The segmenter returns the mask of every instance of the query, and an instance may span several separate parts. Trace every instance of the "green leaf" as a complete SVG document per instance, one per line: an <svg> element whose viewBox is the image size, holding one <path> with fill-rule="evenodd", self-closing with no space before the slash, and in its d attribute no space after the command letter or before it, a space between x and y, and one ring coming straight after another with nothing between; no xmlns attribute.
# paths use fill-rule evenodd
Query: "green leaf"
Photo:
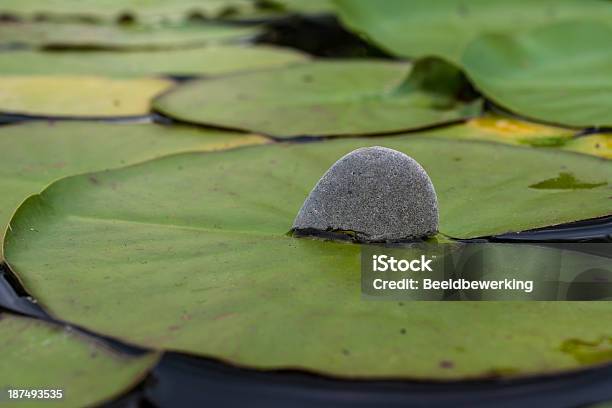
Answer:
<svg viewBox="0 0 612 408"><path fill-rule="evenodd" d="M460 140L481 140L514 145L529 146L536 148L547 148L560 149L595 156L607 159L612 159L612 135L606 134L577 135L575 130L559 127L550 126L492 114L488 114L481 117L472 119L463 124L432 130L425 134L429 137L436 137Z"/></svg>
<svg viewBox="0 0 612 408"><path fill-rule="evenodd" d="M214 24L192 24L152 26L132 25L98 25L78 23L20 22L4 22L0 27L0 44L12 46L28 46L52 48L121 49L141 49L172 48L213 44L242 41L255 35L260 29L250 27Z"/></svg>
<svg viewBox="0 0 612 408"><path fill-rule="evenodd" d="M64 327L57 326L38 320L2 313L0 317L0 347L2 351L2 364L0 364L0 388L2 392L1 401L6 403L15 402L15 406L41 406L41 400L30 400L23 398L18 402L9 400L7 389L36 390L63 390L63 399L44 401L43 406L47 402L52 406L60 405L68 407L94 406L114 398L129 390L144 378L149 370L157 363L158 356L152 353L139 356L130 356L122 354L91 338Z"/></svg>
<svg viewBox="0 0 612 408"><path fill-rule="evenodd" d="M278 8L280 10L291 13L310 14L331 14L335 12L335 7L332 0L267 0L267 3L274 7Z"/></svg>
<svg viewBox="0 0 612 408"><path fill-rule="evenodd" d="M387 0L380 2L368 0L336 0L339 15L344 24L352 30L365 35L375 43L389 52L398 56L417 58L429 56L438 56L457 62L468 43L483 33L491 32L512 34L550 23L575 19L584 19L608 21L612 18L612 8L607 0L516 0L511 2L502 0L437 0L433 3L428 0Z"/></svg>
<svg viewBox="0 0 612 408"><path fill-rule="evenodd" d="M74 117L83 117L96 118L147 115L150 111L150 103L151 99L174 84L172 80L151 78L110 78L95 76L0 76L0 112L4 113L37 116Z"/></svg>
<svg viewBox="0 0 612 408"><path fill-rule="evenodd" d="M0 72L3 76L50 75L100 75L125 77L163 75L194 76L227 74L233 72L282 66L305 61L306 57L301 53L287 49L263 46L209 46L211 47L174 50L140 51L127 52L113 51L85 52L81 51L61 52L14 51L5 54L6 58L0 59Z"/></svg>
<svg viewBox="0 0 612 408"><path fill-rule="evenodd" d="M587 408L612 408L612 400L610 401L600 402L590 405L587 406Z"/></svg>
<svg viewBox="0 0 612 408"><path fill-rule="evenodd" d="M86 122L70 122L50 123L34 123L0 127L0 148L3 158L0 162L0 232L1 239L11 216L20 203L30 195L37 193L54 180L70 175L128 165L165 155L188 151L202 151L223 149L246 144L264 143L265 139L257 136L205 130L176 126L168 127L150 124L136 125L122 125ZM0 247L0 260L3 252Z"/></svg>
<svg viewBox="0 0 612 408"><path fill-rule="evenodd" d="M432 106L438 109L449 109L456 105L458 100L474 100L478 97L474 92L469 82L462 71L455 66L438 58L424 58L415 62L409 76L406 79L400 86L396 92L415 92L425 93L429 95L433 101Z"/></svg>
<svg viewBox="0 0 612 408"><path fill-rule="evenodd" d="M305 61L304 55L293 51L271 47L220 46L180 50L126 52L116 51L85 52L81 51L59 52L15 51L6 54L7 58L0 59L0 111L5 113L46 116L103 117L143 115L149 113L151 99L174 83L165 79L143 78L141 76L178 75L213 75L226 74L237 71L280 66Z"/></svg>
<svg viewBox="0 0 612 408"><path fill-rule="evenodd" d="M331 0L171 0L80 0L76 2L72 0L5 0L0 5L0 14L20 20L40 22L40 20L58 22L72 22L77 21L89 23L130 23L134 21L139 23L154 24L180 23L186 21L206 22L212 19L249 22L276 18L295 13L312 14L332 13L334 9Z"/></svg>
<svg viewBox="0 0 612 408"><path fill-rule="evenodd" d="M468 75L478 89L488 97L505 108L524 116L546 122L578 127L612 126L612 74L612 50L609 45L612 38L612 27L599 23L573 22L547 26L519 36L493 35L483 36L471 43L462 57L462 63Z"/></svg>
<svg viewBox="0 0 612 408"><path fill-rule="evenodd" d="M597 134L579 137L571 140L562 147L567 150L593 155L608 159L612 159L612 134Z"/></svg>
<svg viewBox="0 0 612 408"><path fill-rule="evenodd" d="M287 233L300 206L321 175L341 156L356 148L376 144L403 151L418 160L428 172L438 193L441 233L466 238L544 226L610 214L610 186L612 170L607 161L583 155L482 142L446 140L410 135L401 137L368 139L337 139L323 143L279 144L213 153L177 155L126 168L67 178L53 184L40 195L29 198L14 215L5 244L6 260L28 290L50 313L95 331L146 346L200 354L258 368L298 367L334 375L368 377L459 378L548 372L579 367L582 363L561 349L567 339L595 340L612 334L610 326L600 324L612 318L612 308L605 302L568 303L418 302L402 305L386 302L364 302L360 297L360 245L290 237ZM591 189L537 189L528 186L557 176L563 170L582 183L608 183ZM454 361L454 369L448 369L442 361Z"/></svg>
<svg viewBox="0 0 612 408"><path fill-rule="evenodd" d="M401 86L410 71L410 65L403 63L360 61L356 62L314 62L281 69L250 73L242 75L187 83L178 87L156 99L153 104L155 109L169 116L190 122L258 132L279 137L326 135L372 134L420 128L459 120L477 113L480 109L479 102L463 103L445 97L442 105L439 95L422 88Z"/></svg>
<svg viewBox="0 0 612 408"><path fill-rule="evenodd" d="M41 19L61 21L74 20L84 20L88 22L109 22L134 19L142 23L159 23L171 21L182 21L191 17L216 18L244 14L248 15L257 9L255 2L250 0L175 0L171 1L163 0L81 0L77 1L69 0L4 0L0 6L0 13L20 19Z"/></svg>
<svg viewBox="0 0 612 408"><path fill-rule="evenodd" d="M469 120L464 125L460 125L442 128L429 132L428 135L438 137L445 137L455 139L482 140L515 145L520 145L536 147L562 147L570 143L576 132L571 129L550 126L528 122L513 118L490 114L485 116Z"/></svg>

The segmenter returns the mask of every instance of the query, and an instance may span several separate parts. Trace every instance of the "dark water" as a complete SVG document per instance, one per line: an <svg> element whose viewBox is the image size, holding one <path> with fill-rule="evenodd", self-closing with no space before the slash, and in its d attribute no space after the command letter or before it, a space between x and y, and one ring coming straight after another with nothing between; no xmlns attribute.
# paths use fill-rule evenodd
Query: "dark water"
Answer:
<svg viewBox="0 0 612 408"><path fill-rule="evenodd" d="M600 218L575 222L556 226L543 228L517 233L510 233L494 236L487 239L492 242L580 242L599 243L612 242L612 216L608 216Z"/></svg>
<svg viewBox="0 0 612 408"><path fill-rule="evenodd" d="M494 406L498 407L535 406L574 407L612 398L612 366L570 375L543 377L536 379L505 381L498 380L445 383L406 381L350 381L333 379L292 371L262 372L241 369L210 360L169 353L165 356L150 377L141 392L144 398L149 402L161 407L180 406L243 406L246 400L249 407L300 407L323 406L352 407L398 407L412 406L435 407L455 407L459 406L476 407Z"/></svg>
<svg viewBox="0 0 612 408"><path fill-rule="evenodd" d="M89 117L85 116L55 116L33 115L29 115L6 113L0 113L0 125L10 125L28 122L35 122L78 121L91 121L111 123L126 124L149 123L153 121L151 114L144 115L108 117L101 117L93 116Z"/></svg>
<svg viewBox="0 0 612 408"><path fill-rule="evenodd" d="M25 315L43 319L47 319L48 317L47 313L30 297L26 293L12 273L11 274L6 265L0 263L0 310L3 309Z"/></svg>

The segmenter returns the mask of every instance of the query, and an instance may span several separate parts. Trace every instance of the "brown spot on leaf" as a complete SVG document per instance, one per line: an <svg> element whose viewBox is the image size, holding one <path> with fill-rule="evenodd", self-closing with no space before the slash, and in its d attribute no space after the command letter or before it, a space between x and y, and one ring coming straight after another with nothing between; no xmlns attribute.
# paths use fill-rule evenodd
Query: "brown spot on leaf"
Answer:
<svg viewBox="0 0 612 408"><path fill-rule="evenodd" d="M440 368L449 369L453 368L454 367L454 363L452 361L448 360L442 360L441 362L440 360L439 366Z"/></svg>

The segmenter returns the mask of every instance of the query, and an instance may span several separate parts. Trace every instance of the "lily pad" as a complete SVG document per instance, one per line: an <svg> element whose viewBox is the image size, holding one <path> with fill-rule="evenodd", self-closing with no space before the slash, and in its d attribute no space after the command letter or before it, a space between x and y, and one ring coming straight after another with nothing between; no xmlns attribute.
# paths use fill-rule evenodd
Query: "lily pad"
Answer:
<svg viewBox="0 0 612 408"><path fill-rule="evenodd" d="M269 0L268 3L276 7L280 10L291 13L297 13L309 15L315 14L331 14L335 12L336 8L332 0Z"/></svg>
<svg viewBox="0 0 612 408"><path fill-rule="evenodd" d="M70 175L128 165L166 155L189 151L203 151L224 149L249 144L257 144L265 142L264 137L175 126L169 127L151 124L133 125L123 125L87 122L50 123L33 123L0 127L0 148L3 158L0 162L0 238L4 237L4 232L14 211L25 198L40 191L54 180ZM0 259L2 259L2 252L0 247Z"/></svg>
<svg viewBox="0 0 612 408"><path fill-rule="evenodd" d="M56 117L81 117L96 118L145 115L149 113L151 99L174 84L172 80L151 78L132 78L126 79L89 76L0 76L0 112L5 113L33 116Z"/></svg>
<svg viewBox="0 0 612 408"><path fill-rule="evenodd" d="M551 23L576 19L587 19L597 21L609 21L612 17L612 8L608 2L603 0L516 0L511 2L500 0L472 0L468 2L460 0L438 0L434 4L427 0L386 0L382 2L376 2L369 0L336 0L339 15L345 25L356 32L364 34L380 47L398 56L415 58L429 56L439 56L455 62L459 61L463 51L469 42L484 33L490 32L512 34Z"/></svg>
<svg viewBox="0 0 612 408"><path fill-rule="evenodd" d="M417 87L404 86L410 70L410 64L366 61L350 62L332 62L302 64L285 68L187 83L178 87L156 99L153 104L156 110L166 115L190 122L258 132L277 137L368 134L400 131L456 121L476 114L481 110L478 102L468 103L441 101L439 96Z"/></svg>
<svg viewBox="0 0 612 408"><path fill-rule="evenodd" d="M462 65L477 88L489 98L504 108L527 117L547 122L577 127L612 127L612 77L610 73L612 65L612 51L609 41L612 37L612 27L594 22L573 22L552 25L536 29L520 36L498 35L485 35L474 41L466 50L461 60Z"/></svg>
<svg viewBox="0 0 612 408"><path fill-rule="evenodd" d="M570 142L577 131L571 129L549 126L525 121L513 118L494 115L487 115L482 117L471 119L464 124L438 129L430 132L429 135L439 137L446 137L456 139L479 140L484 140L515 145L522 145L536 147L560 147Z"/></svg>
<svg viewBox="0 0 612 408"><path fill-rule="evenodd" d="M222 20L226 21L255 22L272 22L276 20L298 15L305 16L326 16L335 14L335 7L332 0L265 0L263 1L255 1L256 9L253 11L232 14L224 16Z"/></svg>
<svg viewBox="0 0 612 408"><path fill-rule="evenodd" d="M503 116L490 114L485 116L469 120L462 124L431 130L423 134L429 137L436 137L460 140L481 140L514 145L529 146L536 148L547 148L560 149L599 157L612 160L612 135L608 134L576 135L576 131L571 129L540 124Z"/></svg>
<svg viewBox="0 0 612 408"><path fill-rule="evenodd" d="M130 1L118 0L81 0L77 2L70 0L4 0L0 6L0 13L19 19L39 19L65 21L70 20L84 20L88 22L110 22L126 20L135 20L139 22L154 23L173 21L182 21L192 17L205 18L215 18L241 14L248 14L256 10L256 2L249 0L175 0L171 1L163 0L134 0Z"/></svg>
<svg viewBox="0 0 612 408"><path fill-rule="evenodd" d="M0 387L3 391L2 402L9 403L7 389L34 390L62 390L62 399L54 400L44 400L54 407L59 402L62 406L73 407L94 406L117 397L137 384L157 362L158 357L155 353L144 354L140 356L129 356L113 350L93 339L63 327L28 318L2 313L0 317L0 347L2 351L2 364L0 364ZM26 406L41 406L40 400L30 399ZM23 399L15 406L25 406Z"/></svg>
<svg viewBox="0 0 612 408"><path fill-rule="evenodd" d="M596 134L592 135L584 136L573 139L563 146L564 149L568 150L597 156L608 159L612 159L612 134Z"/></svg>
<svg viewBox="0 0 612 408"><path fill-rule="evenodd" d="M259 32L258 28L241 26L212 24L190 24L154 26L132 25L100 25L71 23L27 22L3 22L0 26L0 44L12 46L29 46L51 48L122 49L163 48L171 48L242 41L253 36Z"/></svg>
<svg viewBox="0 0 612 408"><path fill-rule="evenodd" d="M304 54L287 49L265 46L213 46L202 48L171 50L137 51L130 52L112 51L101 51L95 52L73 51L69 52L13 51L5 54L6 58L0 59L0 74L21 76L30 75L97 75L127 77L136 76L171 75L181 76L218 75L241 71L277 67L299 62L303 62L307 59Z"/></svg>
<svg viewBox="0 0 612 408"><path fill-rule="evenodd" d="M410 135L401 137L365 139L338 139L321 143L269 145L208 154L182 154L120 169L66 178L27 200L14 215L5 244L6 261L28 290L52 314L104 334L149 347L176 350L205 355L256 368L299 368L348 377L393 377L449 379L541 373L581 367L582 363L561 349L567 338L590 340L612 335L611 327L600 323L612 319L612 307L605 302L566 303L524 302L416 302L404 305L392 302L364 302L360 296L360 245L291 237L287 233L303 201L322 174L340 157L356 148L376 144L405 152L421 163L431 177L438 195L441 233L466 239L611 214L610 189L612 170L607 161L583 155L481 142L445 140ZM562 170L584 183L609 183L590 189L535 189L528 186L556 176Z"/></svg>

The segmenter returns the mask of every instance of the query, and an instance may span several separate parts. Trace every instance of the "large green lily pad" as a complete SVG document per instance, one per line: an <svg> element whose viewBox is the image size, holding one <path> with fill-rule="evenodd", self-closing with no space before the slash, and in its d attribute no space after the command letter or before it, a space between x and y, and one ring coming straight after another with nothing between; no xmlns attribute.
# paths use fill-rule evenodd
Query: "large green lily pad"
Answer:
<svg viewBox="0 0 612 408"><path fill-rule="evenodd" d="M410 71L410 65L405 63L359 61L355 62L318 62L236 76L190 82L178 87L156 99L153 105L156 110L184 121L259 132L278 137L369 134L415 129L459 120L479 112L479 104L449 101L417 87L408 87L406 80Z"/></svg>
<svg viewBox="0 0 612 408"><path fill-rule="evenodd" d="M495 375L542 373L579 367L582 363L562 347L570 339L593 341L612 336L612 328L600 323L612 319L612 307L606 302L567 303L433 302L396 303L363 301L360 296L360 245L298 238L287 235L294 217L311 188L336 159L355 148L376 144L410 153L428 171L438 193L442 233L463 238L520 230L610 214L612 169L606 161L589 156L481 142L445 140L411 135L373 140L341 139L320 143L271 145L212 153L176 155L125 168L62 179L24 203L13 218L5 244L6 261L32 295L52 314L105 334L150 347L186 351L259 368L295 367L343 376L457 379ZM557 176L561 172L570 173L583 184L599 185L585 190L563 185L553 190L528 187Z"/></svg>
<svg viewBox="0 0 612 408"><path fill-rule="evenodd" d="M101 25L70 23L28 22L4 22L0 26L0 43L4 45L17 46L28 46L52 48L120 49L171 48L242 41L255 35L259 30L253 27L212 24L181 24L157 26L131 25Z"/></svg>
<svg viewBox="0 0 612 408"><path fill-rule="evenodd" d="M157 362L158 356L153 353L136 356L129 356L110 349L105 345L93 339L63 327L28 318L2 313L0 317L0 347L2 351L2 362L0 366L0 387L2 394L0 401L8 405L37 407L43 405L73 407L93 406L112 399L127 391L141 381L147 373ZM7 393L8 389L35 390L63 390L63 398L58 400L27 399L9 400Z"/></svg>
<svg viewBox="0 0 612 408"><path fill-rule="evenodd" d="M163 0L81 0L77 1L67 0L4 0L0 6L0 13L21 19L36 19L40 18L63 21L70 20L85 20L89 22L110 22L123 19L134 19L140 22L155 23L173 21L182 21L191 17L215 18L243 14L249 14L256 10L256 2L249 0L175 0L171 1Z"/></svg>
<svg viewBox="0 0 612 408"><path fill-rule="evenodd" d="M20 76L31 75L98 75L126 77L131 76L171 75L184 76L225 74L238 71L276 67L306 61L305 54L287 49L264 46L209 46L211 47L174 50L135 51L131 52L111 51L86 52L80 51L62 52L14 51L5 54L5 58L0 59L0 74L7 76L12 75Z"/></svg>
<svg viewBox="0 0 612 408"><path fill-rule="evenodd" d="M520 36L494 35L483 36L471 43L462 57L462 63L469 77L486 96L505 108L528 117L543 121L577 127L612 126L612 52L609 45L612 38L612 26L591 22L572 22L543 27Z"/></svg>
<svg viewBox="0 0 612 408"><path fill-rule="evenodd" d="M150 113L150 102L152 98L169 88L174 84L171 80L159 78L111 78L95 76L0 76L0 112L5 113L35 116L76 117L97 118L146 115Z"/></svg>
<svg viewBox="0 0 612 408"><path fill-rule="evenodd" d="M393 54L405 57L439 56L452 61L458 61L466 45L481 34L489 32L514 34L535 27L555 22L577 19L608 21L612 18L612 8L608 1L602 0L520 0L511 2L502 0L437 0L433 3L428 0L386 0L382 2L367 0L336 0L338 7L338 13L345 25L357 32L364 34L375 43Z"/></svg>
<svg viewBox="0 0 612 408"><path fill-rule="evenodd" d="M189 151L202 151L223 149L248 144L263 143L265 139L257 136L206 130L177 126L169 127L151 124L133 125L124 125L84 122L69 122L51 123L33 123L0 127L0 148L3 158L0 163L0 239L4 234L10 217L21 202L31 195L39 192L54 180L70 175L128 165L166 155ZM3 252L0 247L0 260Z"/></svg>

